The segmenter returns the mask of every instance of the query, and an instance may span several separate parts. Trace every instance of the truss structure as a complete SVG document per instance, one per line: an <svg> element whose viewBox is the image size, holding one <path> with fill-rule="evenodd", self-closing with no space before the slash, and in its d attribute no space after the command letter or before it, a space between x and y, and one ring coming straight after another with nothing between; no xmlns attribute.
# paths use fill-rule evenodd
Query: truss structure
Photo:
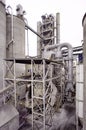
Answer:
<svg viewBox="0 0 86 130"><path fill-rule="evenodd" d="M58 63L58 62L45 59L30 58L25 59L6 59L4 62L4 63L6 67L6 72L4 72L3 87L4 87L3 89L4 93L3 94L4 102L6 102L7 98L5 98L9 95L14 99L13 102L15 105L16 108L19 100L18 95L17 89L19 86L23 87L21 86L26 87L23 85L28 85L28 83L31 87L31 107L30 105L32 112L32 129L39 130L48 130L52 125L52 119L54 112L54 107L56 99L58 86L59 87L61 87L61 78L62 74L60 68L62 68L62 63ZM17 76L17 69L16 65L17 63L21 65L21 64L25 64L28 66L29 64L29 67L27 73L24 75L20 74L20 76ZM55 82L57 82L57 86L56 87ZM58 72L55 72L56 71Z"/></svg>
<svg viewBox="0 0 86 130"><path fill-rule="evenodd" d="M40 30L39 28L40 31L39 32L44 39L45 40L41 40L40 42L41 46L41 54L43 50L44 50L45 46L49 45L53 45L55 41L55 19L53 15L52 14L48 15L46 14L42 16L42 22L40 26Z"/></svg>

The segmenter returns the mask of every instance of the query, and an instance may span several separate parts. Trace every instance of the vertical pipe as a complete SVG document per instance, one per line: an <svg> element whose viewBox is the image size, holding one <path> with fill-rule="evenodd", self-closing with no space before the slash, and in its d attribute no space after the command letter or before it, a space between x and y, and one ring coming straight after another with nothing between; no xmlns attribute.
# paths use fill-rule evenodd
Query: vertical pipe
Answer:
<svg viewBox="0 0 86 130"><path fill-rule="evenodd" d="M29 43L28 32L28 28L27 27L25 28L26 34L25 32L26 36L26 53L27 51L26 55L29 56ZM25 18L24 17L25 24L28 25L28 20Z"/></svg>
<svg viewBox="0 0 86 130"><path fill-rule="evenodd" d="M83 95L83 99L84 97L83 102L83 114L84 112L83 117L83 130L86 130L86 13L83 18L82 24L83 26L83 42L84 40L83 49L83 63L84 69L83 67L84 71L83 70L84 74L83 72L84 77L84 82Z"/></svg>
<svg viewBox="0 0 86 130"><path fill-rule="evenodd" d="M60 42L60 13L56 13L56 44L59 44Z"/></svg>
<svg viewBox="0 0 86 130"><path fill-rule="evenodd" d="M14 38L13 33L13 11L11 6L9 6L6 8L11 10L11 39L9 43L8 42L8 46L11 42L12 44L12 58L13 56L13 52L14 54L13 49Z"/></svg>
<svg viewBox="0 0 86 130"><path fill-rule="evenodd" d="M71 96L72 98L71 94L72 96L72 92L74 92L73 83L73 51L72 46L68 43L64 43L62 44L57 44L50 46L47 47L45 51L45 52L49 50L51 50L57 48L57 52L56 57L60 59L61 57L62 59L62 48L65 47L68 49L68 79L66 87L66 92L68 93L67 100L73 101L72 100Z"/></svg>
<svg viewBox="0 0 86 130"><path fill-rule="evenodd" d="M68 43L62 43L64 44L60 44L58 47L57 55L59 52L60 55L59 56L63 55L62 54L61 48L62 49L64 47L68 48L68 78L66 90L67 91L71 90L73 92L74 91L73 86L73 51L72 46Z"/></svg>
<svg viewBox="0 0 86 130"><path fill-rule="evenodd" d="M17 98L16 91L17 93L16 88L16 71L15 62L15 58L13 62L14 62L14 92L15 104L15 108L17 105Z"/></svg>
<svg viewBox="0 0 86 130"><path fill-rule="evenodd" d="M54 67L52 63L50 64L51 68L50 69L51 72L50 72L50 77L51 79L50 79L50 82L51 82L51 95L54 95L52 94L53 93L53 82L52 82L53 75L52 74L53 74L53 68ZM51 117L50 121L51 121L51 124L53 119L52 119L53 113L52 113L52 106L51 106L51 110L50 109L51 113L50 113L51 115L50 116ZM51 96L51 105L52 105L52 96ZM52 124L51 125L52 125Z"/></svg>
<svg viewBox="0 0 86 130"><path fill-rule="evenodd" d="M46 47L45 52L49 50L53 50L53 49L57 48L57 52L56 57L61 58L62 56L62 48L65 47L68 49L68 85L66 86L70 86L67 88L70 89L73 91L73 51L72 46L68 43L64 43L60 44L59 45L57 44Z"/></svg>
<svg viewBox="0 0 86 130"><path fill-rule="evenodd" d="M11 26L12 30L12 42L13 40L13 11L10 12L12 12L11 17L12 24L11 22L12 26L11 24L12 28ZM11 10L12 10L12 9L11 8Z"/></svg>
<svg viewBox="0 0 86 130"><path fill-rule="evenodd" d="M40 56L41 54L41 39L38 35L37 37L37 56ZM40 32L41 22L37 22L37 33L40 34Z"/></svg>
<svg viewBox="0 0 86 130"><path fill-rule="evenodd" d="M10 8L11 10L11 42L13 42L13 14L12 7L10 6L8 6L7 9Z"/></svg>
<svg viewBox="0 0 86 130"><path fill-rule="evenodd" d="M5 70L6 64L5 66L6 62L7 61L3 60L3 91L5 88L5 78L4 80L5 76ZM5 105L5 94L3 92L3 101Z"/></svg>
<svg viewBox="0 0 86 130"><path fill-rule="evenodd" d="M34 122L33 115L33 60L31 60L31 92L32 104L32 130L34 130L34 129L33 126L34 128L33 123Z"/></svg>
<svg viewBox="0 0 86 130"><path fill-rule="evenodd" d="M27 54L29 57L29 45L28 34L28 28L27 30Z"/></svg>
<svg viewBox="0 0 86 130"><path fill-rule="evenodd" d="M44 114L43 119L44 117L43 124L43 130L46 130L45 121L45 111L46 113L45 108L45 98L46 100L45 95L46 97L45 92L45 63L46 65L45 60L43 60L43 109L44 107L43 112L43 116Z"/></svg>

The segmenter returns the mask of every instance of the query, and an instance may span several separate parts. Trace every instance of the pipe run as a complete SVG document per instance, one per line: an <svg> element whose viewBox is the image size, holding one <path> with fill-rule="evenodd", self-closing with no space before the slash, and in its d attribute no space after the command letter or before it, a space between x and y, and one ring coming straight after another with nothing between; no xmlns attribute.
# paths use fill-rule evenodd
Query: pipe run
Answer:
<svg viewBox="0 0 86 130"><path fill-rule="evenodd" d="M44 38L34 30L29 26L26 24L25 27L31 31L38 36L44 41Z"/></svg>
<svg viewBox="0 0 86 130"><path fill-rule="evenodd" d="M73 86L73 50L72 46L68 43L63 43L61 44L57 44L49 46L48 45L45 49L45 53L46 52L50 50L56 49L57 47L56 57L60 59L61 57L62 59L62 48L66 47L68 50L68 79L66 89L66 91L72 91L73 92L74 91Z"/></svg>
<svg viewBox="0 0 86 130"><path fill-rule="evenodd" d="M73 51L72 46L68 43L62 43L64 44L60 44L58 47L57 57L58 56L60 57L58 58L62 57L62 51L61 51L63 47L66 47L68 50L68 80L66 88L66 91L74 91L73 88ZM58 54L59 54L60 55L58 55Z"/></svg>
<svg viewBox="0 0 86 130"><path fill-rule="evenodd" d="M6 8L11 10L11 33L12 33L11 37L11 41L13 41L13 13L12 8L13 7L9 6Z"/></svg>
<svg viewBox="0 0 86 130"><path fill-rule="evenodd" d="M9 45L14 43L14 39L13 30L13 11L11 6L10 5L7 7L7 11L9 8L11 11L11 15L10 13L11 17L11 41L10 39L9 44L8 42L6 47L7 49Z"/></svg>

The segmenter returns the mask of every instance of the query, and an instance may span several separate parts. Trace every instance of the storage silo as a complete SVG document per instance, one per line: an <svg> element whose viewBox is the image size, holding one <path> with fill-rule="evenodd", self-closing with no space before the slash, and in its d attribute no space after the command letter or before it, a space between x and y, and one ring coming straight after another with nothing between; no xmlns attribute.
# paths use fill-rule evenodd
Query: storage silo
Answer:
<svg viewBox="0 0 86 130"><path fill-rule="evenodd" d="M83 103L83 130L86 130L86 12L85 14L82 21L83 29L83 70L84 80L83 78L84 82L83 93L83 100L84 98Z"/></svg>
<svg viewBox="0 0 86 130"><path fill-rule="evenodd" d="M7 14L6 17L6 26L7 24L6 31L6 42L7 48L6 50L7 58L25 58L25 23L23 19L23 18L16 16L15 16L11 14ZM16 72L17 76L21 76L20 74L22 73L23 76L25 73L25 65L21 64L17 64L16 66L17 70Z"/></svg>
<svg viewBox="0 0 86 130"><path fill-rule="evenodd" d="M3 85L3 60L6 56L6 17L5 4L2 0L0 0L0 89L2 89Z"/></svg>
<svg viewBox="0 0 86 130"><path fill-rule="evenodd" d="M10 15L11 14L7 14L6 17L6 23L7 27L6 31L7 37L6 36L7 51L7 58L25 58L25 24L24 20L16 16L13 16L12 18L12 14Z"/></svg>

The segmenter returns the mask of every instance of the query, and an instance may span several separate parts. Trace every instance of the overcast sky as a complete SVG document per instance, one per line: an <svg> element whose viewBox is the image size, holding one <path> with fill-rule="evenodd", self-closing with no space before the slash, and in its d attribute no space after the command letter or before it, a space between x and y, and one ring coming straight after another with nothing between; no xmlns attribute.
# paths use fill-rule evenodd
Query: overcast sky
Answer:
<svg viewBox="0 0 86 130"><path fill-rule="evenodd" d="M78 46L82 45L83 36L82 19L86 11L86 0L6 0L7 5L10 5L13 9L14 15L15 13L16 5L19 4L21 4L26 12L26 16L25 17L27 18L29 26L31 26L36 31L37 21L41 21L41 16L47 13L47 14L51 14L56 15L57 12L61 13L60 14L60 37L61 43L65 42L69 42L73 46ZM32 55L36 55L36 45L37 41L36 40L35 41L36 37L32 32L29 32L29 54Z"/></svg>

